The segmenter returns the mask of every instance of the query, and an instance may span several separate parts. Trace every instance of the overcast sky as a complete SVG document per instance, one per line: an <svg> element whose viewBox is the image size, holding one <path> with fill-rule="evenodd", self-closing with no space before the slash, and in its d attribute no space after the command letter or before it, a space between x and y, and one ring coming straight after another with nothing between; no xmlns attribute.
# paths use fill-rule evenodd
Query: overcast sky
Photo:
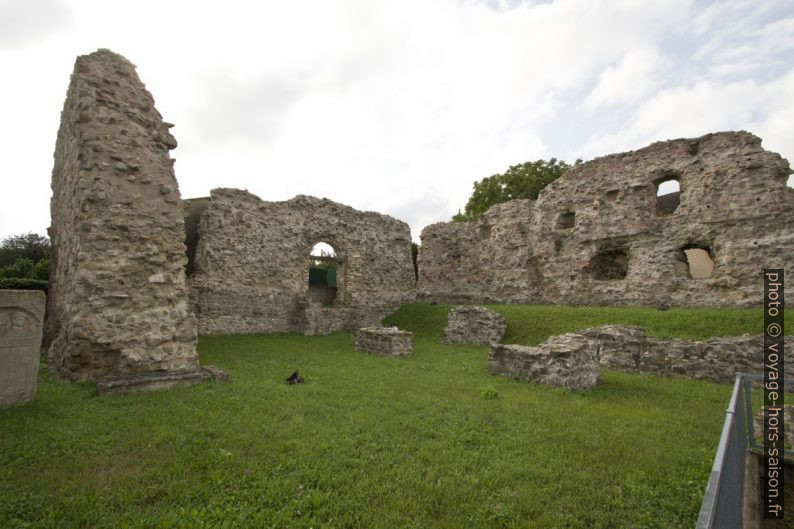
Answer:
<svg viewBox="0 0 794 529"><path fill-rule="evenodd" d="M178 141L175 169L183 198L206 196L213 187L245 188L266 200L284 200L301 193L324 197L361 209L383 212L410 223L415 240L425 225L446 220L464 206L475 181L525 161L553 157L570 161L639 148L661 140L743 128L763 138L763 146L794 161L794 3L790 0L582 0L528 1L390 0L216 1L0 0L0 142L3 183L0 193L0 237L30 231L44 233L49 223L50 181L59 116L76 56L106 47L131 59Z"/></svg>

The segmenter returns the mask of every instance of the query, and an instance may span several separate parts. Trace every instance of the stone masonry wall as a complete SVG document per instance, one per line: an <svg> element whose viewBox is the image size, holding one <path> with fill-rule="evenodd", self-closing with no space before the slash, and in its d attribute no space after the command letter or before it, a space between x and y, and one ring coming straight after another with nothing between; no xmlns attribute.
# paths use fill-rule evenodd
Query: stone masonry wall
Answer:
<svg viewBox="0 0 794 529"><path fill-rule="evenodd" d="M361 212L329 200L300 195L285 202L266 202L246 191L231 189L215 189L200 216L193 268L189 281L192 305L198 318L200 334L211 334L296 331L308 334L325 334L339 329L354 330L368 324L376 323L401 304L415 299L415 284L410 249L410 233L408 225L391 217L372 212ZM308 294L309 254L317 242L326 242L333 246L339 259L337 296L331 308L312 301Z"/></svg>
<svg viewBox="0 0 794 529"><path fill-rule="evenodd" d="M107 49L77 58L65 101L56 146L51 201L53 257L48 304L47 338L49 363L74 380L86 381L109 375L192 369L197 368L196 321L189 310L185 281L185 236L181 201L169 151L177 145L130 61Z"/></svg>
<svg viewBox="0 0 794 529"><path fill-rule="evenodd" d="M641 328L615 325L606 325L600 327L582 330L565 336L582 336L588 340L601 365L608 368L623 371L663 376L680 376L697 379L708 379L724 383L732 383L737 373L763 374L764 366L763 335L746 335L731 337L723 337L700 341L677 339L659 339L647 336ZM794 377L794 366L786 364L784 376L788 378ZM788 343L784 349L784 357L792 358L792 344Z"/></svg>
<svg viewBox="0 0 794 529"><path fill-rule="evenodd" d="M501 341L506 331L507 326L504 317L499 313L483 307L469 306L458 306L450 310L448 314L448 320L441 343L448 344L461 344L484 345Z"/></svg>
<svg viewBox="0 0 794 529"><path fill-rule="evenodd" d="M374 325L362 328L355 332L355 346L358 351L379 355L398 357L413 355L413 333L401 330L396 327L386 327L378 325Z"/></svg>
<svg viewBox="0 0 794 529"><path fill-rule="evenodd" d="M597 355L586 338L579 335L570 334L552 337L537 347L509 344L491 343L490 347L487 367L491 373L527 381L540 383L572 390L591 388L598 384L600 378Z"/></svg>
<svg viewBox="0 0 794 529"><path fill-rule="evenodd" d="M761 304L761 268L791 268L794 258L794 191L785 185L790 171L787 160L762 148L760 138L746 132L723 132L696 138L660 142L636 151L606 156L574 167L540 194L537 200L517 200L494 206L476 222L432 224L423 230L419 262L419 296L427 300L592 305L654 305L664 301L676 306L748 306ZM714 261L714 274L708 279L691 279L685 249L704 248ZM670 178L680 181L680 205L671 215L657 208L657 183Z"/></svg>

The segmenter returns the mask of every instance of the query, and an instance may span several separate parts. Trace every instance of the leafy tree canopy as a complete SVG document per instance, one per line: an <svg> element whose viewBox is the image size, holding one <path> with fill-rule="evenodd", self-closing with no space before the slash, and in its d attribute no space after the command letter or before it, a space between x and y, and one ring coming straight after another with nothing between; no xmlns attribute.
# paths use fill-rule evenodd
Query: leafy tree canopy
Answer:
<svg viewBox="0 0 794 529"><path fill-rule="evenodd" d="M0 277L12 278L31 278L41 280L47 280L49 273L50 241L47 237L32 233L17 235L12 235L0 242Z"/></svg>
<svg viewBox="0 0 794 529"><path fill-rule="evenodd" d="M503 174L496 174L474 183L474 188L463 213L459 212L453 216L452 221L469 221L476 220L493 205L515 199L536 199L540 191L567 171L571 166L564 161L553 158L547 160L538 160L512 166ZM575 164L579 164L582 160L577 160Z"/></svg>
<svg viewBox="0 0 794 529"><path fill-rule="evenodd" d="M13 235L6 238L0 243L0 266L6 266L12 264L19 258L25 258L37 263L40 259L49 259L50 255L50 242L48 238L34 233L26 233L28 234Z"/></svg>

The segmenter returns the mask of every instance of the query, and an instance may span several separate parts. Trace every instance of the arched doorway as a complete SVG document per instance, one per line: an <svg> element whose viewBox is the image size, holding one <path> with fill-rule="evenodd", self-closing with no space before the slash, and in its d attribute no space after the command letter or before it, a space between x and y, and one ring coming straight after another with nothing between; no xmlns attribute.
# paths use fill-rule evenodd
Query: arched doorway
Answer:
<svg viewBox="0 0 794 529"><path fill-rule="evenodd" d="M340 263L336 249L329 243L322 241L315 244L310 251L309 260L308 294L310 299L325 306L331 306L335 304L338 298Z"/></svg>

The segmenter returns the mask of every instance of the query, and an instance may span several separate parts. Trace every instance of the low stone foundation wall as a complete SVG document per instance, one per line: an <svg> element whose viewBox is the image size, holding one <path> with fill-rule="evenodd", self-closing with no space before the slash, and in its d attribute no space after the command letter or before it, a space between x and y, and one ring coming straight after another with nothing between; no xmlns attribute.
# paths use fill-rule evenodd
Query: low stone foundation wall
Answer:
<svg viewBox="0 0 794 529"><path fill-rule="evenodd" d="M703 341L672 339L659 339L649 336L639 327L606 325L580 331L565 336L581 336L587 339L603 367L623 371L664 376L680 376L696 379L708 379L723 383L733 383L737 372L763 374L763 335L747 335L715 338ZM794 377L794 366L787 363L785 367L785 377ZM786 342L784 353L787 358L792 356L792 345Z"/></svg>
<svg viewBox="0 0 794 529"><path fill-rule="evenodd" d="M413 354L413 337L412 333L400 330L396 327L369 326L359 329L355 335L355 346L358 351L387 356L407 356Z"/></svg>
<svg viewBox="0 0 794 529"><path fill-rule="evenodd" d="M599 374L597 358L588 340L582 336L569 335L553 337L536 347L507 344L491 343L488 364L489 372L531 382L536 382L572 390L592 388L599 382Z"/></svg>
<svg viewBox="0 0 794 529"><path fill-rule="evenodd" d="M497 312L483 307L469 306L458 306L449 311L448 322L441 342L447 344L460 344L483 345L501 341L505 333L507 327L503 316Z"/></svg>
<svg viewBox="0 0 794 529"><path fill-rule="evenodd" d="M46 298L44 292L25 290L0 290L0 408L7 407L34 400L35 396L42 340L42 331Z"/></svg>
<svg viewBox="0 0 794 529"><path fill-rule="evenodd" d="M104 377L97 382L96 386L98 395L108 395L165 389L180 386L189 386L205 380L226 381L231 377L225 371L214 366L203 366L198 369L177 371L163 371L117 376Z"/></svg>

